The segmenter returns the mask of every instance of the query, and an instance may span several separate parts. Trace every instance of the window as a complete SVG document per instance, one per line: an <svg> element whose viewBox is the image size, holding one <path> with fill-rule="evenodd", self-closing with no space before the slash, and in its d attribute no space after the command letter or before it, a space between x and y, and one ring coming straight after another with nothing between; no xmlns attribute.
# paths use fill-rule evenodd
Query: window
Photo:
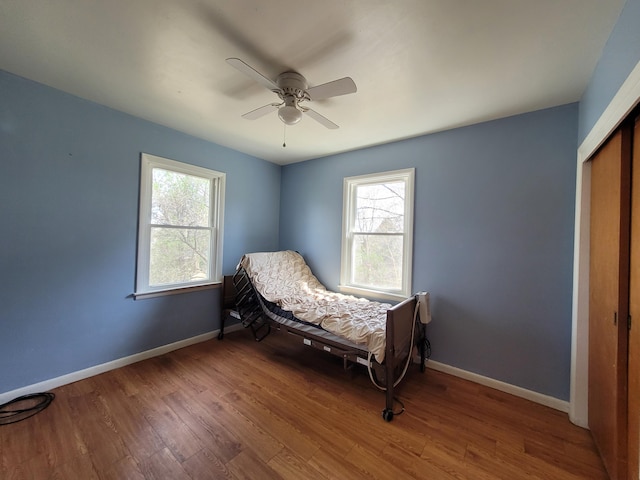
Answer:
<svg viewBox="0 0 640 480"><path fill-rule="evenodd" d="M141 160L141 174L136 297L188 287L199 286L219 282L221 278L222 246L222 231L224 204L225 174L143 153Z"/></svg>
<svg viewBox="0 0 640 480"><path fill-rule="evenodd" d="M354 177L344 178L343 229L341 270L341 291L371 297L395 300L409 296L411 288L412 245L413 233L413 202L414 168L383 173Z"/></svg>

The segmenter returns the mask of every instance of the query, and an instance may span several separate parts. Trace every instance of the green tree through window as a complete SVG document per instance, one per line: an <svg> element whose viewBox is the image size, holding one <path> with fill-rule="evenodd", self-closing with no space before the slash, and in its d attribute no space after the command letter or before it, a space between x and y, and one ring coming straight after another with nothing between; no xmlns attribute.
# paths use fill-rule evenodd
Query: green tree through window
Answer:
<svg viewBox="0 0 640 480"><path fill-rule="evenodd" d="M153 172L151 235L151 250L149 283L153 286L186 282L209 278L209 267L211 234L210 229L210 183L208 179L173 172L154 167Z"/></svg>

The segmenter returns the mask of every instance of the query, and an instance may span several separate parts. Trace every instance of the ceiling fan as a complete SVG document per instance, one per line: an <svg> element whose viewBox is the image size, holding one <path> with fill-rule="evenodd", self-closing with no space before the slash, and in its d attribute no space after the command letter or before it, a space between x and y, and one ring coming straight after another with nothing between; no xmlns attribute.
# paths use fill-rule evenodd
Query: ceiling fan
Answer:
<svg viewBox="0 0 640 480"><path fill-rule="evenodd" d="M255 120L277 109L280 120L287 125L293 125L300 122L303 112L327 128L332 129L340 128L336 124L317 112L306 106L302 102L317 101L337 96L355 93L357 88L354 82L349 76L313 87L309 87L305 78L297 72L289 71L280 74L274 82L238 58L226 58L227 63L279 96L280 102L265 105L242 115L244 119Z"/></svg>

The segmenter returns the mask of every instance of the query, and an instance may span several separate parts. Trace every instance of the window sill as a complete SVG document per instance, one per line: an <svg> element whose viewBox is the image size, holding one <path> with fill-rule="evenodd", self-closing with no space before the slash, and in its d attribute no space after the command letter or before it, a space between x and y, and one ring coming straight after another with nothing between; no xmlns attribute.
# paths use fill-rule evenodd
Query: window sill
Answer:
<svg viewBox="0 0 640 480"><path fill-rule="evenodd" d="M411 295L396 294L367 289L359 287L350 286L346 285L339 285L338 288L342 293L378 300L383 300L399 302L404 300Z"/></svg>
<svg viewBox="0 0 640 480"><path fill-rule="evenodd" d="M172 288L164 290L158 290L149 292L145 292L139 293L135 292L131 295L135 300L139 300L171 295L196 292L203 290L208 290L222 287L222 281L212 283L203 285L183 287L177 288Z"/></svg>

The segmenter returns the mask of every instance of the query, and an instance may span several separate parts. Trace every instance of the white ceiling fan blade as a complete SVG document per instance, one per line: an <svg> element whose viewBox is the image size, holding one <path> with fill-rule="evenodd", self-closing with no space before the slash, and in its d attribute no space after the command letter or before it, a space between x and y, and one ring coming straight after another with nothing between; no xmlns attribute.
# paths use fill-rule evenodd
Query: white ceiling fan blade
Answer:
<svg viewBox="0 0 640 480"><path fill-rule="evenodd" d="M311 109L307 107L303 109L303 113L304 112L319 123L329 129L337 129L340 127L322 115Z"/></svg>
<svg viewBox="0 0 640 480"><path fill-rule="evenodd" d="M358 90L353 80L349 77L344 77L344 78L309 88L307 90L311 100L320 100L332 97L354 93Z"/></svg>
<svg viewBox="0 0 640 480"><path fill-rule="evenodd" d="M228 64L229 64L238 70L251 78L262 85L266 88L272 91L278 92L281 89L273 81L266 77L243 61L237 58L227 58L226 60Z"/></svg>
<svg viewBox="0 0 640 480"><path fill-rule="evenodd" d="M243 118L250 120L254 120L259 118L277 109L281 104L273 103L258 108L242 115Z"/></svg>

